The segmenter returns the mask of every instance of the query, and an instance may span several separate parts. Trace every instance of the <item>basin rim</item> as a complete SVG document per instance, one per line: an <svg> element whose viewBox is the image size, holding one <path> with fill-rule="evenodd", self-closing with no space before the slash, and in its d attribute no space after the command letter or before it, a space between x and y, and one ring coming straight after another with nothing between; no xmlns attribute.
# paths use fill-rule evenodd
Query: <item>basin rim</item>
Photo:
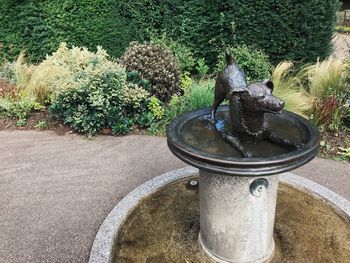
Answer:
<svg viewBox="0 0 350 263"><path fill-rule="evenodd" d="M113 263L114 252L113 249L118 233L128 216L139 203L144 199L162 188L181 180L189 179L198 175L198 169L190 167L174 170L156 177L137 187L123 198L110 212L100 227L93 243L89 259L89 263ZM350 202L338 194L325 187L307 179L291 173L283 173L280 177L280 182L321 200L333 208L335 212L343 217L350 222Z"/></svg>
<svg viewBox="0 0 350 263"><path fill-rule="evenodd" d="M179 133L183 124L193 119L203 116L210 115L211 109L208 108L201 109L185 113L172 121L169 125L167 131L167 140L168 146L174 155L191 166L211 172L239 176L266 176L291 171L304 165L316 157L319 151L320 145L320 134L317 128L308 120L292 112L284 111L278 115L287 119L296 121L296 126L306 128L305 133L308 133L308 140L305 144L302 150L296 150L283 154L277 155L272 157L244 158L225 158L218 156L214 156L210 157L181 141ZM228 106L220 106L217 112L224 112L229 110Z"/></svg>

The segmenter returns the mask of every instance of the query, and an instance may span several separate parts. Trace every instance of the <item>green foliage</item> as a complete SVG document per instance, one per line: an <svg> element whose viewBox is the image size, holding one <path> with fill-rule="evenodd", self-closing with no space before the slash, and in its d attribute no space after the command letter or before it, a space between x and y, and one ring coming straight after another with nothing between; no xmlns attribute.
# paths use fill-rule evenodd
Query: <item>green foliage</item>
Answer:
<svg viewBox="0 0 350 263"><path fill-rule="evenodd" d="M230 49L235 61L242 69L245 72L248 82L255 81L261 81L265 79L269 78L271 67L268 56L264 52L245 45L241 45L243 46L238 46ZM221 53L218 58L218 63L216 66L216 71L218 72L222 71L226 64L224 53Z"/></svg>
<svg viewBox="0 0 350 263"><path fill-rule="evenodd" d="M24 1L0 1L0 37L2 45L2 52L0 52L6 59L13 60L23 48L27 51L29 61L34 62L38 62L45 58L45 55L50 53L57 49L61 42L67 42L71 45L85 46L93 50L96 46L101 45L115 56L120 55L133 35L133 31L127 31L121 30L127 21L117 18L119 17L116 0L87 0L79 1L67 0L63 1L55 0L44 0L40 1L30 0Z"/></svg>
<svg viewBox="0 0 350 263"><path fill-rule="evenodd" d="M337 26L336 29L337 32L342 33L350 33L350 27L348 26Z"/></svg>
<svg viewBox="0 0 350 263"><path fill-rule="evenodd" d="M350 158L350 148L348 148L338 147L339 151L338 154L342 155L346 157Z"/></svg>
<svg viewBox="0 0 350 263"><path fill-rule="evenodd" d="M60 91L50 108L51 111L56 117L72 127L76 131L87 134L90 136L96 134L104 128L111 128L114 134L124 134L128 132L134 124L134 120L138 118L145 110L146 99L148 96L148 92L134 84L128 84L125 69L117 64L112 67L108 67L97 74L93 74L88 78L83 81L76 82L73 87Z"/></svg>
<svg viewBox="0 0 350 263"><path fill-rule="evenodd" d="M130 118L121 116L118 121L118 122L113 125L112 128L112 133L116 135L124 135L130 132L134 124L133 120Z"/></svg>
<svg viewBox="0 0 350 263"><path fill-rule="evenodd" d="M119 57L132 40L142 42L149 39L151 34L161 34L165 32L167 37L178 40L190 48L196 57L204 57L210 67L215 65L217 56L228 46L239 44L254 45L268 54L274 64L284 59L307 62L315 61L319 57L323 60L330 52L332 47L331 40L336 18L336 11L338 7L338 0L282 1L270 0L263 1L229 0L165 0L161 1L149 0L141 0L137 1L129 0L118 1L114 0L82 0L78 1L70 0L43 0L9 1L0 1L0 37L2 45L1 58L14 59L22 49L26 49L31 61L37 62L44 58L46 54L50 53L57 49L59 43L64 41L71 45L85 46L92 49L101 44L113 57Z"/></svg>
<svg viewBox="0 0 350 263"><path fill-rule="evenodd" d="M144 79L142 79L140 75L137 71L133 70L128 72L127 73L127 81L131 83L135 84L147 90L150 89L150 82L148 80Z"/></svg>
<svg viewBox="0 0 350 263"><path fill-rule="evenodd" d="M18 96L13 98L9 97L0 97L0 116L5 117L12 117L20 119L24 119L24 120L28 118L31 112L42 109L42 106L35 101L35 99L25 94L22 94Z"/></svg>
<svg viewBox="0 0 350 263"><path fill-rule="evenodd" d="M211 106L213 102L214 96L213 88L214 84L214 80L201 80L193 82L190 88L186 90L184 96L178 96L176 95L172 97L169 103L165 109L165 113L163 118L159 120L155 120L151 126L148 130L154 134L164 134L167 126L172 120L187 111L188 111Z"/></svg>
<svg viewBox="0 0 350 263"><path fill-rule="evenodd" d="M26 124L26 120L24 119L20 119L16 122L16 126L19 127L24 127Z"/></svg>
<svg viewBox="0 0 350 263"><path fill-rule="evenodd" d="M152 96L149 101L149 102L147 106L148 108L155 118L156 119L162 119L165 113L165 111L161 104L161 103L156 97Z"/></svg>
<svg viewBox="0 0 350 263"><path fill-rule="evenodd" d="M192 84L192 80L189 73L187 72L186 72L181 75L181 86L183 91L184 89L184 91L188 89Z"/></svg>
<svg viewBox="0 0 350 263"><path fill-rule="evenodd" d="M210 107L212 104L214 100L214 88L213 90L214 85L213 81L200 81L193 84L186 95L186 98L189 110L193 110L206 107Z"/></svg>
<svg viewBox="0 0 350 263"><path fill-rule="evenodd" d="M196 68L196 72L197 72L200 78L204 78L208 73L209 69L210 68L206 65L205 60L203 57L201 60L200 58L197 62Z"/></svg>
<svg viewBox="0 0 350 263"><path fill-rule="evenodd" d="M172 39L167 37L167 36L164 32L160 37L155 36L151 36L151 40L150 43L157 45L159 45L167 48L172 51L173 55L175 56L180 68L181 72L183 73L192 71L195 64L195 60L192 52L188 47L181 43Z"/></svg>
<svg viewBox="0 0 350 263"><path fill-rule="evenodd" d="M34 127L37 129L43 130L44 129L47 127L47 122L45 121L38 121L38 122Z"/></svg>
<svg viewBox="0 0 350 263"><path fill-rule="evenodd" d="M107 53L101 47L97 47L97 52L91 52L86 48L75 47L69 48L67 47L66 43L61 43L57 51L54 52L38 65L34 70L27 86L28 91L36 97L37 101L43 104L48 103L55 99L56 93L58 93L62 90L73 88L83 82L89 82L91 78L102 75L106 72L109 72L109 68L117 67L117 63L110 61Z"/></svg>
<svg viewBox="0 0 350 263"><path fill-rule="evenodd" d="M168 101L172 96L181 92L180 79L180 73L178 69L177 63L175 58L169 50L159 45L131 43L121 59L121 63L125 66L128 71L137 71L143 79L146 79L150 81L150 88L149 90L152 95L163 101Z"/></svg>

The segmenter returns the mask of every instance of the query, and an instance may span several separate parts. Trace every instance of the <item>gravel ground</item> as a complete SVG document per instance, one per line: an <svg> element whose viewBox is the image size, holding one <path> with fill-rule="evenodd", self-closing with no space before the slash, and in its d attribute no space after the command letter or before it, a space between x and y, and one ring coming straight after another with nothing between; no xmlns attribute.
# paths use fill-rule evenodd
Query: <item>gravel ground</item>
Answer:
<svg viewBox="0 0 350 263"><path fill-rule="evenodd" d="M340 59L346 59L350 57L350 34L342 34L336 33L333 38L334 49L333 56L334 57Z"/></svg>

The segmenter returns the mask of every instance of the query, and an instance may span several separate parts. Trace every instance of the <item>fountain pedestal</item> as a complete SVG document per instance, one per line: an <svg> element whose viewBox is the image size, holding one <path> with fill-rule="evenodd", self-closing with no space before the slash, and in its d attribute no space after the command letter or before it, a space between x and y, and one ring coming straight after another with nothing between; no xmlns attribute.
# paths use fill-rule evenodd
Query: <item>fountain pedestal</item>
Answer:
<svg viewBox="0 0 350 263"><path fill-rule="evenodd" d="M267 262L273 257L274 251L274 246L273 233L278 184L278 176L250 177L217 174L200 170L200 180L199 184L200 200L200 229L199 242L203 252L210 258L216 262L249 263L260 263Z"/></svg>

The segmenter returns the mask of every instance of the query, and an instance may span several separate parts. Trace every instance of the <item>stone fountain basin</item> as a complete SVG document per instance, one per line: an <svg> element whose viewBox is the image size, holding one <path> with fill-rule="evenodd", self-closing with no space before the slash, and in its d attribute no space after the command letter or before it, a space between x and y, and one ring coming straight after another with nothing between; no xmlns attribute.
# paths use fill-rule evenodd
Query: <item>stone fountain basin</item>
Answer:
<svg viewBox="0 0 350 263"><path fill-rule="evenodd" d="M156 177L137 188L116 205L104 222L98 232L90 254L90 263L126 263L135 262L139 263L190 262L210 262L202 254L198 245L199 221L199 203L198 186L193 187L188 183L193 180L198 180L198 170L194 168L184 168ZM285 173L280 176L274 232L276 247L273 263L288 263L292 262L303 263L315 262L320 263L336 262L341 263L348 263L350 258L350 202L326 188L308 180L290 173Z"/></svg>

